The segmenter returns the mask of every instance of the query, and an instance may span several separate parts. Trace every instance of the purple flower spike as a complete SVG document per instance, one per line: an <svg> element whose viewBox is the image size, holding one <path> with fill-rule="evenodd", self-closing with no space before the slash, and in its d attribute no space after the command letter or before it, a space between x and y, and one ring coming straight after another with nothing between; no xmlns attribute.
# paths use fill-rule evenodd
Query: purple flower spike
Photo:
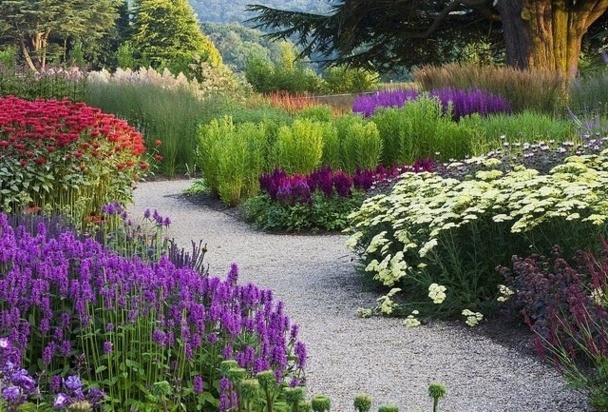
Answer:
<svg viewBox="0 0 608 412"><path fill-rule="evenodd" d="M193 382L193 388L195 393L199 394L203 393L204 390L203 379L200 375L198 375L194 377Z"/></svg>

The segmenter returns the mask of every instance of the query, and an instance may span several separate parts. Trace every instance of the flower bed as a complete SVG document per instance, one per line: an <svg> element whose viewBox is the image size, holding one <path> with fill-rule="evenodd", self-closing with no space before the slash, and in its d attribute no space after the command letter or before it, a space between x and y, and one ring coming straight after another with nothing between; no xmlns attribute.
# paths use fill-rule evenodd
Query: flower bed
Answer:
<svg viewBox="0 0 608 412"><path fill-rule="evenodd" d="M27 101L14 97L0 98L0 209L10 213L29 207L40 208L48 212L63 211L76 218L99 213L101 205L114 201L128 202L131 198L131 192L134 182L147 173L148 163L141 158L145 150L142 136L124 121L81 103L73 103L68 101L46 100Z"/></svg>
<svg viewBox="0 0 608 412"><path fill-rule="evenodd" d="M234 264L224 280L184 267L178 268L164 255L157 262L147 263L137 257L123 258L90 238L80 240L73 231L63 231L53 237L42 222L32 233L24 226L13 228L4 214L0 214L0 336L5 336L14 346L14 358L24 362L28 373L39 378L37 384L43 393L56 395L62 392L61 379L77 374L85 386L101 389L107 396L106 404L122 410L158 408L162 405L182 405L188 410L227 410L232 406L235 389L227 380L228 372L219 366L224 359L237 362L229 369L242 368L241 379L271 371L272 388L299 384L306 361L306 348L298 338L298 329L284 313L282 302L275 302L271 290L263 290L252 284L237 285L238 267Z"/></svg>

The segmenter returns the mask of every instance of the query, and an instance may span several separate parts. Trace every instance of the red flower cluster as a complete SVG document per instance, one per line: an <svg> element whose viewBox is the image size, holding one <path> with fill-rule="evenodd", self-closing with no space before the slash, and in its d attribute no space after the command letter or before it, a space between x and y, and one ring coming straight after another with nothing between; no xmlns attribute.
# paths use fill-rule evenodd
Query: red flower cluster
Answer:
<svg viewBox="0 0 608 412"><path fill-rule="evenodd" d="M27 161L31 158L37 165L44 165L47 160L45 156L59 149L65 150L66 160L79 159L85 154L101 160L117 154L129 154L137 157L145 152L143 136L123 120L117 118L113 115L102 113L99 109L86 106L84 103L74 103L69 101L45 100L29 101L10 96L0 99L0 156L9 155Z"/></svg>

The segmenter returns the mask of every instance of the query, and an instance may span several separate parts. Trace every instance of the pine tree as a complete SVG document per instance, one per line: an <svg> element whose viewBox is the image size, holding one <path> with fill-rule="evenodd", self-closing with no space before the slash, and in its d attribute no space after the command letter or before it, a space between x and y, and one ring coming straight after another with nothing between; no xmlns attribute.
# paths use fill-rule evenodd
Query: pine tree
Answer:
<svg viewBox="0 0 608 412"><path fill-rule="evenodd" d="M188 72L190 64L200 61L205 61L211 65L216 67L221 64L221 55L210 40L202 32L197 18L187 0L134 0L132 28L130 43L142 59L147 60L154 69L167 68L174 72Z"/></svg>

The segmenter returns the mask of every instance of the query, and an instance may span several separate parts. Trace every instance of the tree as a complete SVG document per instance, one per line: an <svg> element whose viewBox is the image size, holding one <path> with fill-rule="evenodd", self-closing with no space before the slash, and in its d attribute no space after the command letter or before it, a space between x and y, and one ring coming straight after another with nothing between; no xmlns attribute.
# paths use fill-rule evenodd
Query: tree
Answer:
<svg viewBox="0 0 608 412"><path fill-rule="evenodd" d="M131 43L135 50L148 60L153 68L167 67L176 71L188 71L188 66L200 58L213 66L218 66L221 62L221 56L213 44L202 32L193 10L186 0L135 0L133 13Z"/></svg>
<svg viewBox="0 0 608 412"><path fill-rule="evenodd" d="M345 64L361 67L371 67L383 71L402 66L441 61L442 49L446 44L463 46L473 39L491 43L502 42L506 52L506 64L523 69L546 69L559 72L568 78L574 76L577 70L583 37L594 22L604 15L608 7L608 0L341 0L333 4L332 13L323 15L274 9L260 5L249 6L248 10L257 14L252 20L258 27L278 29L269 36L275 39L282 39L296 35L306 57L318 51L328 64Z"/></svg>
<svg viewBox="0 0 608 412"><path fill-rule="evenodd" d="M0 32L3 37L9 39L18 47L20 53L27 64L33 71L44 70L47 63L47 55L52 45L63 48L63 55L67 54L67 42L79 40L83 43L101 38L108 29L112 27L117 16L116 9L116 4L114 0L97 0L92 2L85 0L1 0L0 5Z"/></svg>

